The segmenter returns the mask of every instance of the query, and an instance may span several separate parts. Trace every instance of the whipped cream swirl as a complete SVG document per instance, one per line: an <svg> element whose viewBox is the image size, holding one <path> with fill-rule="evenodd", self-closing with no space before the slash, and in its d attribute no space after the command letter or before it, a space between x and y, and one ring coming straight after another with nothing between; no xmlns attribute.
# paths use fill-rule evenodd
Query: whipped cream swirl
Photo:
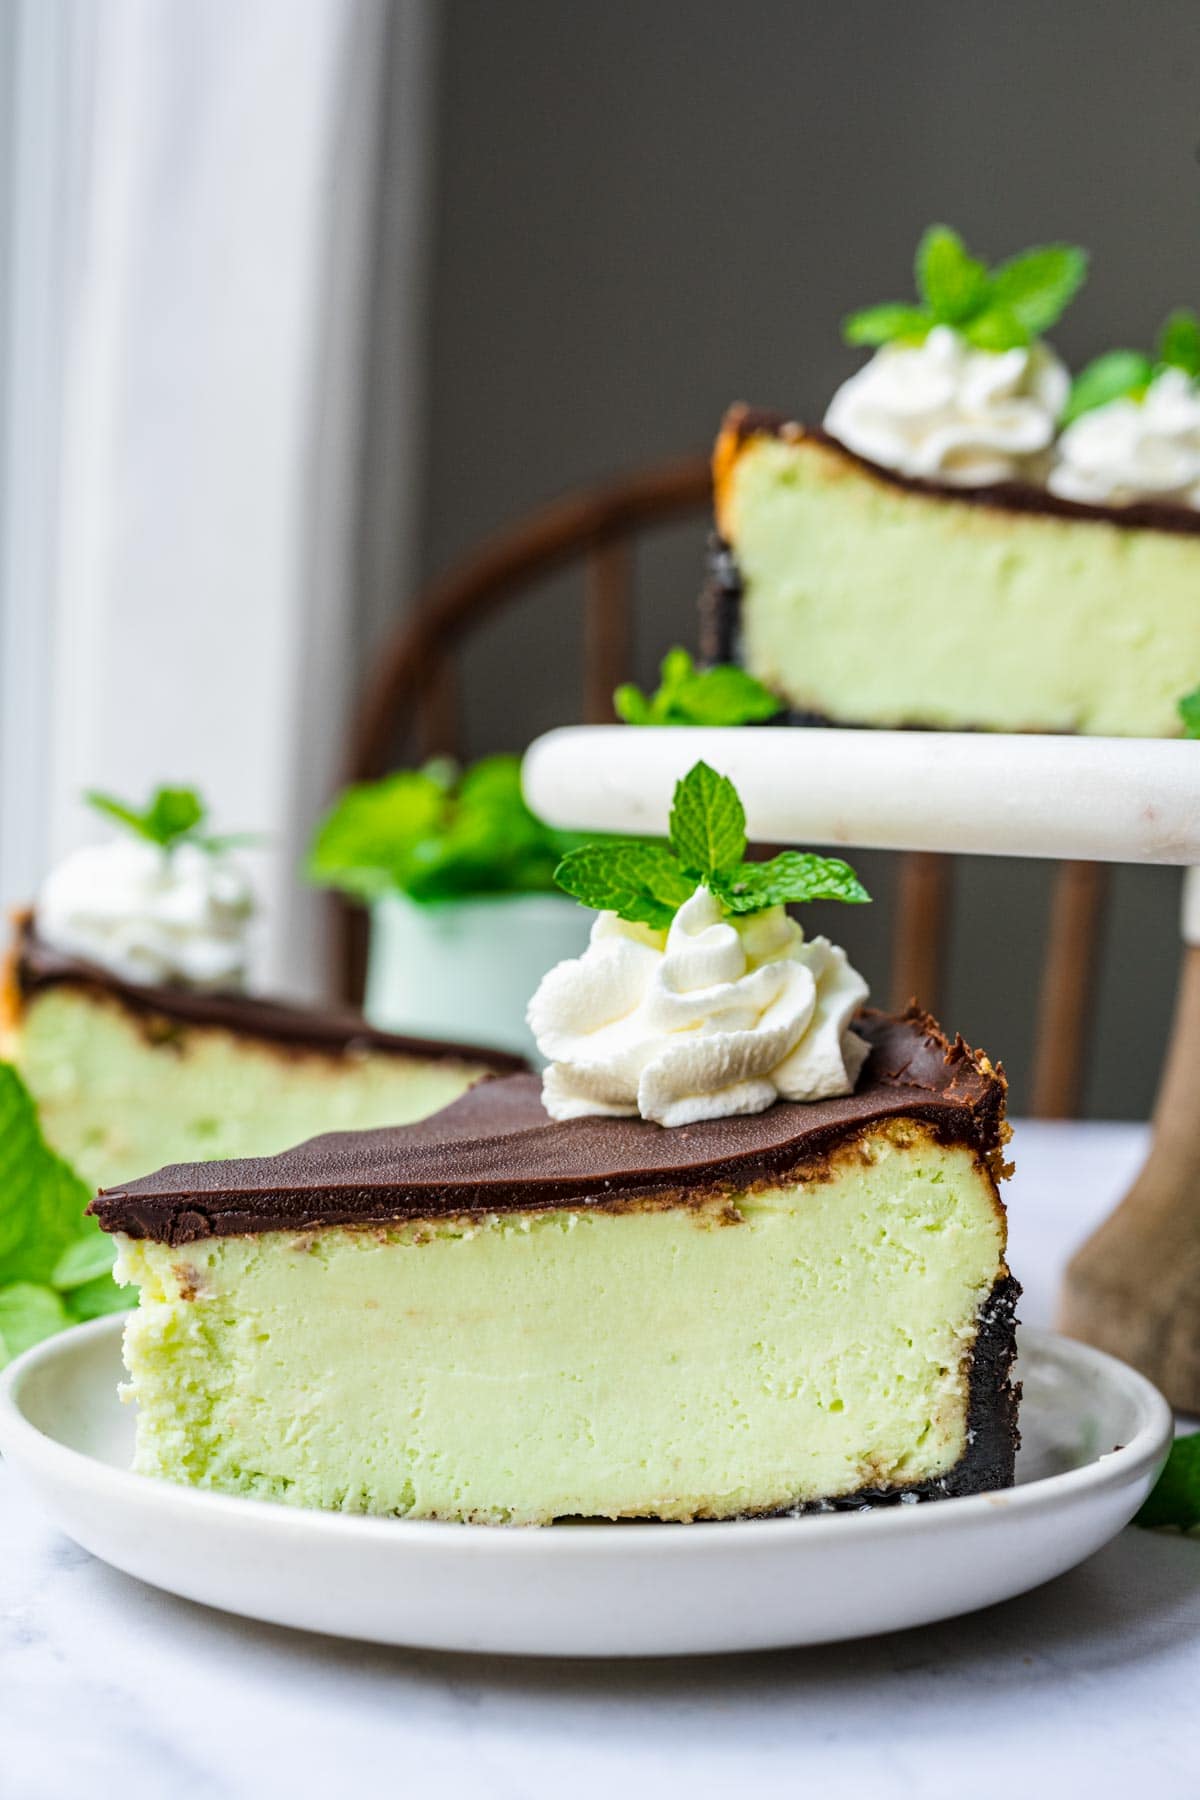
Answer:
<svg viewBox="0 0 1200 1800"><path fill-rule="evenodd" d="M841 950L822 937L809 941L781 907L727 920L717 899L702 885L681 908L666 932L622 921L613 913L600 913L583 957L560 963L545 976L528 1008L528 1021L548 1065L543 1078L543 1103L553 1118L560 1120L586 1115L640 1116L669 1127L764 1110L777 1099L809 1100L852 1092L868 1048L848 1024L869 990Z"/></svg>
<svg viewBox="0 0 1200 1800"><path fill-rule="evenodd" d="M1182 369L1167 368L1151 382L1142 400L1124 396L1083 414L1063 432L1046 486L1061 497L1092 504L1122 505L1144 500L1171 502L1194 508L1200 507L1200 390Z"/></svg>
<svg viewBox="0 0 1200 1800"><path fill-rule="evenodd" d="M123 980L152 985L178 985L196 989L237 989L245 985L248 956L248 927L255 908L252 894L243 872L227 857L184 842L168 851L135 839L121 839L72 852L46 879L34 915L38 934L51 948L95 962Z"/></svg>
<svg viewBox="0 0 1200 1800"><path fill-rule="evenodd" d="M1041 477L1071 380L1064 365L1043 342L999 352L976 349L949 326L936 326L921 345L887 344L836 392L825 417L825 428L851 451L899 473L966 487Z"/></svg>

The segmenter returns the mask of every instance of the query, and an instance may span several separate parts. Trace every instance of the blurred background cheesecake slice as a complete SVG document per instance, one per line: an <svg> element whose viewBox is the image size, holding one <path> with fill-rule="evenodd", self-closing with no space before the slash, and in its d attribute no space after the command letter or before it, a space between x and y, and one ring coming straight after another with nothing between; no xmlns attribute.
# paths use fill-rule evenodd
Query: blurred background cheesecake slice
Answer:
<svg viewBox="0 0 1200 1800"><path fill-rule="evenodd" d="M739 405L727 414L713 456L717 528L722 544L709 601L709 649L719 661L735 656L797 715L848 725L1059 732L1152 737L1179 735L1178 700L1200 680L1200 512L1182 505L1150 502L1120 507L1078 504L1027 482L965 488L900 474L855 454L828 433Z"/></svg>
<svg viewBox="0 0 1200 1800"><path fill-rule="evenodd" d="M522 1059L480 1047L399 1036L373 1029L354 1012L318 1010L236 992L201 992L178 985L134 983L87 959L62 953L40 939L30 914L19 919L0 994L0 1051L15 1063L36 1101L46 1139L95 1187L110 1186L169 1163L272 1154L319 1132L409 1123L442 1108L486 1076L523 1069Z"/></svg>

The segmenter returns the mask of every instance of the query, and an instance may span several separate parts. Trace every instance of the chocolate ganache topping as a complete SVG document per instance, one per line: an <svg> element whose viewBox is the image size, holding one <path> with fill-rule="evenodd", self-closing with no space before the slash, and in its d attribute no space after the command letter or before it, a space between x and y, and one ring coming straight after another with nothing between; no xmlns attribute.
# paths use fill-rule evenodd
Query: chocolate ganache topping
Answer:
<svg viewBox="0 0 1200 1800"><path fill-rule="evenodd" d="M900 473L855 453L828 431L789 420L785 414L740 403L730 408L725 415L714 461L718 487L725 461L744 443L755 437L773 437L792 443L805 441L826 447L883 484L939 500L1074 521L1106 523L1127 529L1146 529L1186 535L1200 534L1200 510L1173 502L1144 500L1124 505L1088 503L1067 499L1034 482L1017 481L966 487Z"/></svg>
<svg viewBox="0 0 1200 1800"><path fill-rule="evenodd" d="M720 1190L744 1191L802 1168L806 1179L820 1179L820 1164L866 1128L902 1118L923 1123L945 1141L967 1144L998 1173L1004 1136L1004 1074L961 1041L949 1042L930 1018L914 1010L900 1019L866 1009L855 1022L871 1051L855 1092L829 1100L778 1103L757 1115L715 1119L670 1129L636 1118L583 1117L554 1123L542 1107L539 1078L525 1074L482 1084L428 1119L405 1127L324 1135L273 1158L178 1165L101 1193L91 1207L104 1229L181 1245L204 1237L559 1207L608 1207L674 1202Z"/></svg>
<svg viewBox="0 0 1200 1800"><path fill-rule="evenodd" d="M243 1036L266 1040L282 1049L332 1054L354 1051L466 1062L500 1075L511 1075L529 1067L522 1057L477 1045L404 1036L376 1029L351 1009L317 1008L235 992L198 991L184 987L134 984L91 962L59 952L39 938L29 917L18 920L17 939L9 979L19 1005L46 989L65 985L86 987L112 999L147 1023L218 1028Z"/></svg>

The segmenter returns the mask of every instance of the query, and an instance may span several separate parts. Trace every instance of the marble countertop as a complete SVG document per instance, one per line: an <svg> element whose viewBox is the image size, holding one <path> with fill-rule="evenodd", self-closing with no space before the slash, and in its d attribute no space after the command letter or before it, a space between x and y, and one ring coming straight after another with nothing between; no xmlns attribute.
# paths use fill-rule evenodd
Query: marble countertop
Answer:
<svg viewBox="0 0 1200 1800"><path fill-rule="evenodd" d="M1200 1543L1130 1530L1082 1567L1034 1593L956 1622L839 1647L753 1656L628 1664L542 1663L397 1651L321 1639L237 1620L167 1596L104 1567L49 1526L7 1471L0 1468L0 1796L4 1800L159 1800L231 1800L383 1793L441 1800L640 1800L701 1800L745 1792L760 1800L809 1795L816 1800L943 1800L961 1790L976 1800L1082 1794L1101 1800L1142 1788L1156 1800L1194 1800L1200 1788ZM1129 1182L1145 1146L1139 1127L1024 1124L1016 1134L1018 1173L1010 1187L1011 1262L1025 1284L1024 1319L1048 1324L1063 1260Z"/></svg>

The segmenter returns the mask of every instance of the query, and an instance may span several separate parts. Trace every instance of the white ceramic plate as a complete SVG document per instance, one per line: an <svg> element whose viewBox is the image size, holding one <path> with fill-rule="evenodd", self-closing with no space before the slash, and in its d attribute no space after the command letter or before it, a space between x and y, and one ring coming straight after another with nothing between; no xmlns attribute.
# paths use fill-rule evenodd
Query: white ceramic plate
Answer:
<svg viewBox="0 0 1200 1800"><path fill-rule="evenodd" d="M323 1514L192 1490L130 1474L133 1416L117 1402L121 1319L107 1318L75 1329L28 1351L0 1377L0 1448L68 1536L110 1564L175 1594L264 1621L386 1643L478 1652L583 1656L685 1654L820 1643L908 1627L966 1612L1028 1590L1079 1563L1124 1527L1144 1499L1166 1455L1173 1423L1165 1401L1146 1380L1107 1355L1049 1334L1025 1332L1021 1341L1023 1447L1016 1488L1002 1493L866 1512L686 1526L589 1525L513 1530Z"/></svg>

